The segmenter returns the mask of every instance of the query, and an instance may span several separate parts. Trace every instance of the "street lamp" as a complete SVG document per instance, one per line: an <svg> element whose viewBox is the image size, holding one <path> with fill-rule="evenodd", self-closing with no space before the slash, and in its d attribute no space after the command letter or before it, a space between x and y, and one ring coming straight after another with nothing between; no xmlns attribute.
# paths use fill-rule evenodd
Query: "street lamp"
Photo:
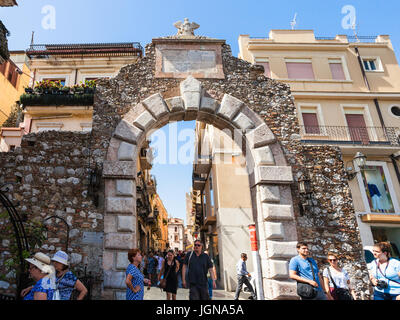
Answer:
<svg viewBox="0 0 400 320"><path fill-rule="evenodd" d="M359 171L354 170L353 166L349 166L347 165L349 162L346 163L346 168L347 176L349 180L353 180L360 171L366 166L367 158L363 153L359 152L358 151L353 159L352 164L356 166L360 169Z"/></svg>

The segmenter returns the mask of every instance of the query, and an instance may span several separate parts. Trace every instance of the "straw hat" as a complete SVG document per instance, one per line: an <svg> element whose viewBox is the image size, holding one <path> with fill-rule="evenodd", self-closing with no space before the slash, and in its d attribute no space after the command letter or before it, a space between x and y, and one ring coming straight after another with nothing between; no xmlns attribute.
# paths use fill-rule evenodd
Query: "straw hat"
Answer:
<svg viewBox="0 0 400 320"><path fill-rule="evenodd" d="M51 262L50 257L49 257L43 253L39 252L38 252L31 258L29 258L25 259L25 260L34 265L39 269L40 269L42 273L50 274L50 273L54 272L54 268L51 266Z"/></svg>
<svg viewBox="0 0 400 320"><path fill-rule="evenodd" d="M56 252L51 260L56 261L62 264L67 266L69 265L68 258L68 254L61 250Z"/></svg>

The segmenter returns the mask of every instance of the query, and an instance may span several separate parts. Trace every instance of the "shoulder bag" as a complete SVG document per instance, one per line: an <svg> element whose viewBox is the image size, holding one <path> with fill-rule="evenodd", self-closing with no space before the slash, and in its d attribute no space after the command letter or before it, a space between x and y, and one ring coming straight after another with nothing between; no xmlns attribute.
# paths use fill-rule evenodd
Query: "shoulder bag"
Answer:
<svg viewBox="0 0 400 320"><path fill-rule="evenodd" d="M313 299L317 296L318 292L318 289L311 285L307 283L299 282L297 282L297 293L301 298L306 300L309 299ZM316 281L315 275L314 273L313 266L309 259L307 257L307 260L310 265L313 276L313 281L317 282Z"/></svg>
<svg viewBox="0 0 400 320"><path fill-rule="evenodd" d="M168 277L170 270L174 267L175 263L174 263L170 266L169 267L169 269L165 277L160 280L159 288L162 289L166 288L167 277ZM167 260L164 260L164 265L165 263L164 267L165 269L165 265L168 265L168 264Z"/></svg>
<svg viewBox="0 0 400 320"><path fill-rule="evenodd" d="M330 268L328 266L327 270L332 283L334 285L334 289L332 293L336 301L337 300L353 300L353 299L348 289L342 288L337 287L336 283L335 283L331 274Z"/></svg>

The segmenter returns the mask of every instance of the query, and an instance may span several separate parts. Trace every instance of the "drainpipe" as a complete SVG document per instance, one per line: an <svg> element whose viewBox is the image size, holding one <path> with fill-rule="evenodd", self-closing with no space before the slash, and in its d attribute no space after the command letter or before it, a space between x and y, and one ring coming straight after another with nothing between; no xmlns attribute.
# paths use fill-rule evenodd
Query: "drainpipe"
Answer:
<svg viewBox="0 0 400 320"><path fill-rule="evenodd" d="M253 263L255 267L255 271L257 275L256 288L257 300L264 300L264 295L262 281L261 266L261 262L258 250L257 237L256 232L256 228L255 224L251 224L250 226L249 224L249 229L251 244L252 255L253 259Z"/></svg>

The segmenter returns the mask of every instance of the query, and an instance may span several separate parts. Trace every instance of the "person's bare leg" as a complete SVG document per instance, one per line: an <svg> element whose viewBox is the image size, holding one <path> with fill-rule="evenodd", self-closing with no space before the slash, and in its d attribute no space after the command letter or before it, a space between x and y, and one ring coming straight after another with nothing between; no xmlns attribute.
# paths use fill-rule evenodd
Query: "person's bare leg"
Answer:
<svg viewBox="0 0 400 320"><path fill-rule="evenodd" d="M169 293L167 293L167 300L171 300L171 294Z"/></svg>
<svg viewBox="0 0 400 320"><path fill-rule="evenodd" d="M172 300L176 300L176 294L172 294Z"/></svg>

